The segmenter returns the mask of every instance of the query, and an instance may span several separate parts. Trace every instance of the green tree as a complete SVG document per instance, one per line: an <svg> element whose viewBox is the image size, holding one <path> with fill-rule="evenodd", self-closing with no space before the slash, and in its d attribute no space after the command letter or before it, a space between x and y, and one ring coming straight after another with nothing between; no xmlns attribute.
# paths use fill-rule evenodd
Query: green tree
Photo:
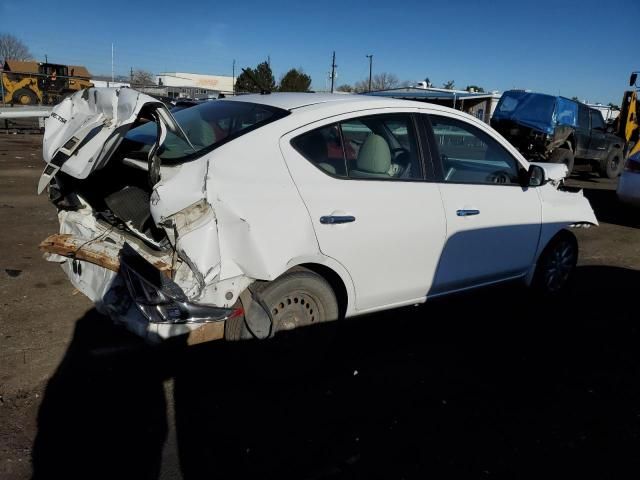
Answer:
<svg viewBox="0 0 640 480"><path fill-rule="evenodd" d="M236 92L245 93L260 93L262 90L275 91L276 87L275 80L271 68L267 62L262 62L254 69L248 68L239 75L236 80Z"/></svg>
<svg viewBox="0 0 640 480"><path fill-rule="evenodd" d="M476 85L468 85L465 90L469 92L484 93L484 88Z"/></svg>
<svg viewBox="0 0 640 480"><path fill-rule="evenodd" d="M451 80L444 83L442 88L450 90L453 90L455 87L455 81L453 80Z"/></svg>
<svg viewBox="0 0 640 480"><path fill-rule="evenodd" d="M297 68L299 69L291 68L286 74L281 77L278 90L282 92L309 92L312 81L311 77L303 72L302 68Z"/></svg>

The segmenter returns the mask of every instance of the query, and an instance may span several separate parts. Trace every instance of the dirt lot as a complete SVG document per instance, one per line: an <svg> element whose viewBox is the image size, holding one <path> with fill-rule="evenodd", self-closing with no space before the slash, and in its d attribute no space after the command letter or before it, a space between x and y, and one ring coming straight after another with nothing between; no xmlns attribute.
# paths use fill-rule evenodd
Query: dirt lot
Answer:
<svg viewBox="0 0 640 480"><path fill-rule="evenodd" d="M398 310L329 327L336 337L328 356L300 374L294 366L307 361L308 344L301 352L298 332L274 345L214 344L191 347L148 348L95 313L86 299L72 289L58 266L43 261L36 245L57 228L55 212L45 197L36 197L35 189L42 166L39 135L0 135L0 330L0 478L207 478L414 478L439 477L637 478L640 471L640 368L638 287L640 283L640 212L619 207L614 192L615 184L584 172L571 181L585 189L603 225L578 232L582 251L574 289L566 300L553 303L534 300L518 287L495 288L413 308Z"/></svg>

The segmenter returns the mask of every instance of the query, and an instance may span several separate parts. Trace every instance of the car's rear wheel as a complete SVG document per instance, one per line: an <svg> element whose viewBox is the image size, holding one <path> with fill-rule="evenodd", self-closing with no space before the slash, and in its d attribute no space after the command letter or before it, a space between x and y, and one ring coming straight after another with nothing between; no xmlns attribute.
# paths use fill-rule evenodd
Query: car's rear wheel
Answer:
<svg viewBox="0 0 640 480"><path fill-rule="evenodd" d="M606 178L613 179L620 175L623 169L622 152L618 149L613 149L606 159L602 160L599 166L599 174L602 178Z"/></svg>
<svg viewBox="0 0 640 480"><path fill-rule="evenodd" d="M575 160L573 152L567 148L557 148L552 152L550 160L553 163L564 163L567 167L568 171L568 175L571 175L574 166Z"/></svg>
<svg viewBox="0 0 640 480"><path fill-rule="evenodd" d="M575 236L569 231L563 230L554 237L547 245L538 260L533 281L533 286L536 291L546 296L558 296L565 292L572 278L578 259L578 245Z"/></svg>
<svg viewBox="0 0 640 480"><path fill-rule="evenodd" d="M335 294L329 283L321 276L308 270L299 268L284 275L272 282L266 283L255 289L255 294L265 309L268 309L271 322L271 337L281 332L307 327L338 319L339 311ZM257 337L252 333L250 325L244 317L239 318L228 321L225 330L225 338L232 340L248 339Z"/></svg>

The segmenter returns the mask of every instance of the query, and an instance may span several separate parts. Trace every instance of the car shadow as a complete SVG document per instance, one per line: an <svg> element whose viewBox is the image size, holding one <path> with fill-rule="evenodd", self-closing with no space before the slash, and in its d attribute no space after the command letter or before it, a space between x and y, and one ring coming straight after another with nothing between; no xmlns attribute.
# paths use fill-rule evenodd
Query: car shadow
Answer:
<svg viewBox="0 0 640 480"><path fill-rule="evenodd" d="M584 188L584 194L589 201L599 221L627 227L640 228L640 211L636 208L631 207L619 201L615 190L603 189L596 189Z"/></svg>
<svg viewBox="0 0 640 480"><path fill-rule="evenodd" d="M32 451L33 478L158 478L162 448L166 438L167 426L166 405L163 382L162 358L136 338L114 325L95 310L89 310L76 324L72 341L63 359L47 385L38 413L37 432Z"/></svg>
<svg viewBox="0 0 640 480"><path fill-rule="evenodd" d="M157 477L168 421L175 421L178 456L183 478L320 478L534 477L613 478L640 474L640 395L636 293L640 272L628 269L596 266L578 268L575 283L565 299L537 299L518 286L504 286L432 301L423 306L400 309L280 335L270 342L216 342L189 347L145 348L114 330L101 335L106 320L91 313L79 320L71 347L46 390L40 413L33 458L35 478L73 476L80 462L87 462L99 476L151 478ZM167 419L162 381L173 377L173 419ZM133 349L105 362L94 353L124 343Z"/></svg>

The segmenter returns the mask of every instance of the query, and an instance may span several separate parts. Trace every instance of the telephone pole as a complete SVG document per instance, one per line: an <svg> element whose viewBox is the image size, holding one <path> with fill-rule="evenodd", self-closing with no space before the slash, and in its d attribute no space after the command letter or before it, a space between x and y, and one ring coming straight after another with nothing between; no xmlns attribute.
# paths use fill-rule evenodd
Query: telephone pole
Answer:
<svg viewBox="0 0 640 480"><path fill-rule="evenodd" d="M334 84L335 74L335 70L337 66L335 63L335 51L333 51L332 61L331 80L331 93L334 93Z"/></svg>
<svg viewBox="0 0 640 480"><path fill-rule="evenodd" d="M233 59L232 66L232 88L233 94L235 97L235 63L236 63L235 59Z"/></svg>
<svg viewBox="0 0 640 480"><path fill-rule="evenodd" d="M114 82L114 45L112 42L111 47L111 82Z"/></svg>
<svg viewBox="0 0 640 480"><path fill-rule="evenodd" d="M366 55L366 56L369 60L369 76L368 91L371 92L372 80L372 60L373 56L371 53L370 55Z"/></svg>

